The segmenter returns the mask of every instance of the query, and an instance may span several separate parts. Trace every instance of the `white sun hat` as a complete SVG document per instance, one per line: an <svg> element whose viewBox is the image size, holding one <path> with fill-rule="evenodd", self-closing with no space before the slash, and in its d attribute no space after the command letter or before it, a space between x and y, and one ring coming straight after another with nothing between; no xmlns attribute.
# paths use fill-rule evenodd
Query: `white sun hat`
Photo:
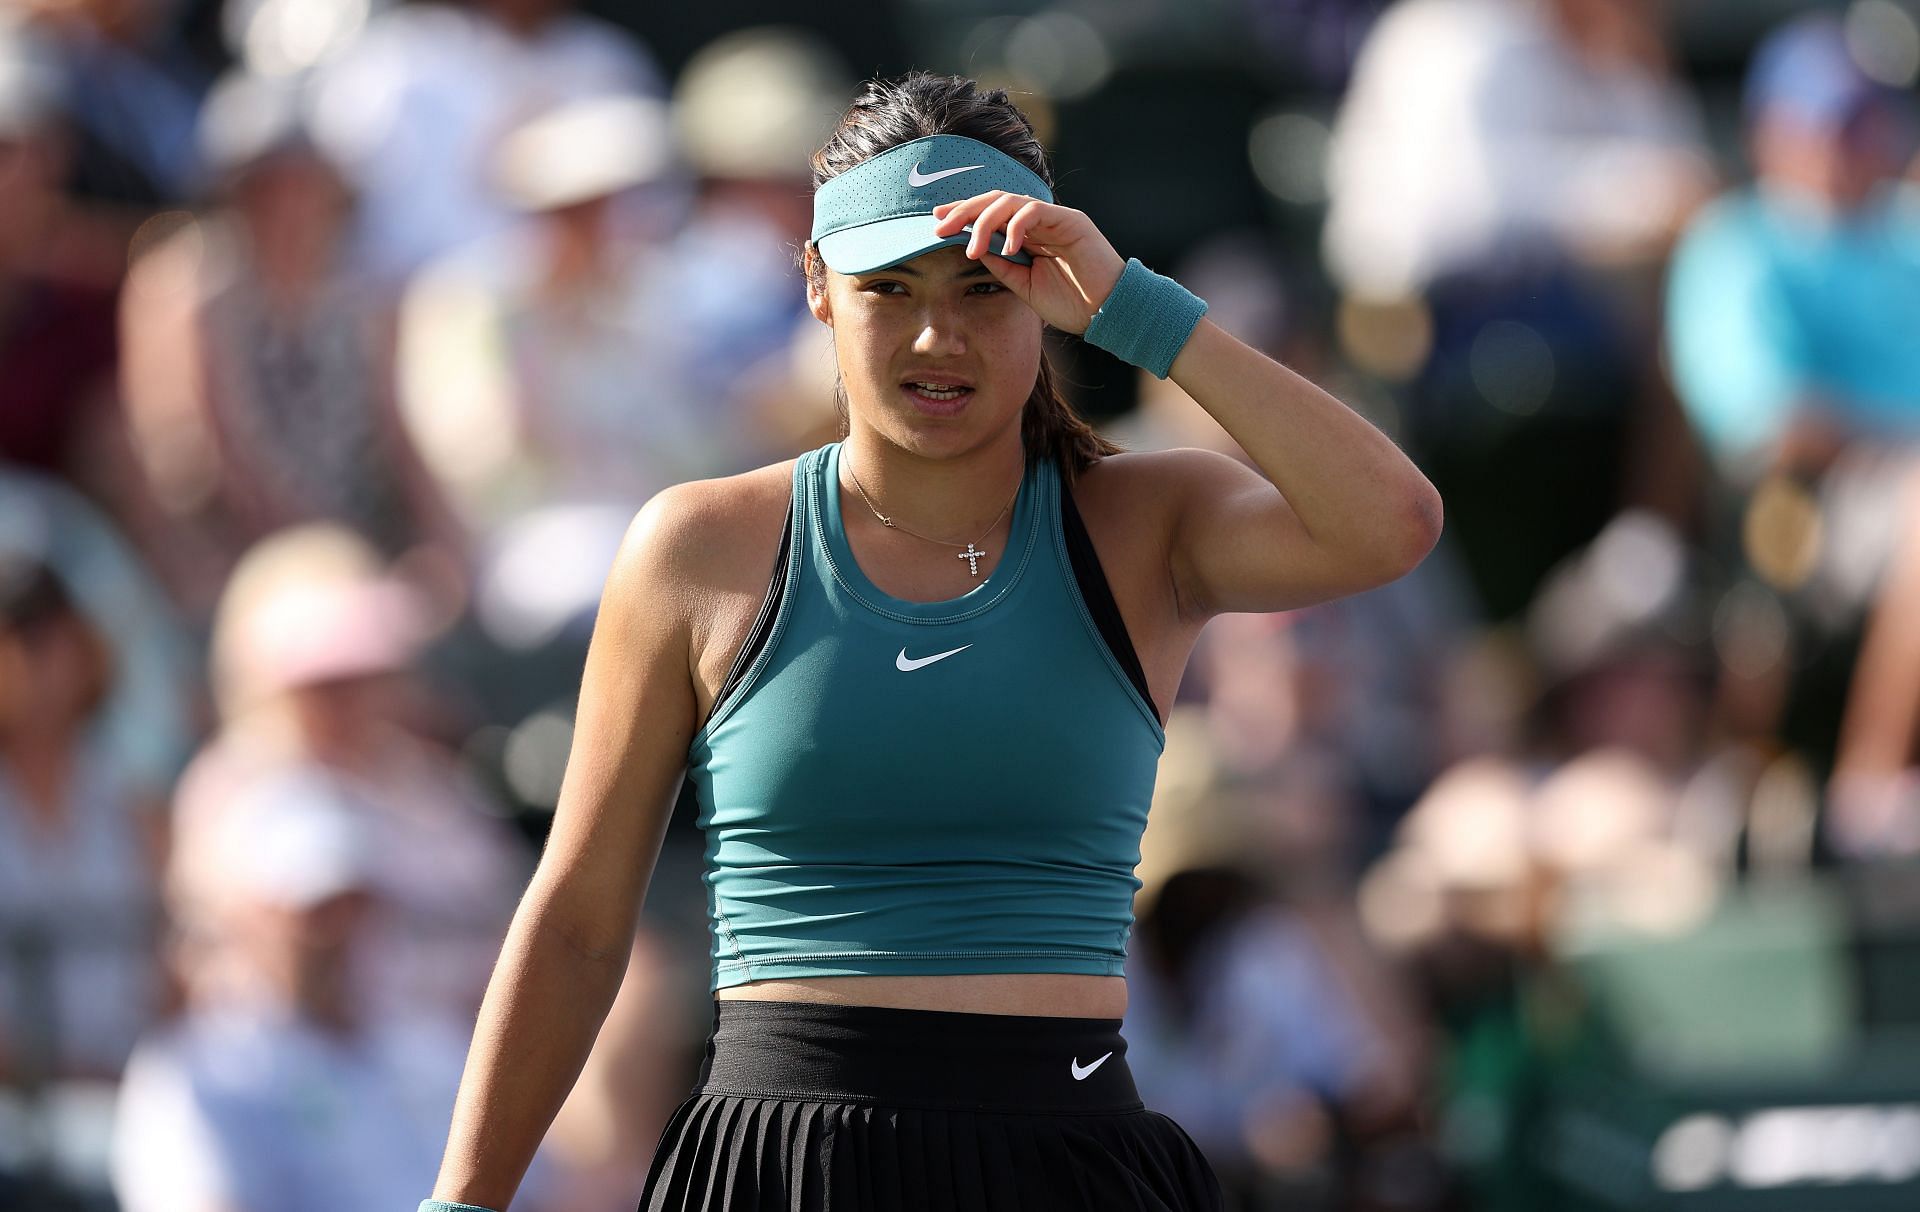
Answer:
<svg viewBox="0 0 1920 1212"><path fill-rule="evenodd" d="M615 194L671 175L676 161L669 116L664 102L636 95L609 95L563 104L540 114L512 129L496 147L491 168L494 184L510 204L524 211L548 211Z"/></svg>

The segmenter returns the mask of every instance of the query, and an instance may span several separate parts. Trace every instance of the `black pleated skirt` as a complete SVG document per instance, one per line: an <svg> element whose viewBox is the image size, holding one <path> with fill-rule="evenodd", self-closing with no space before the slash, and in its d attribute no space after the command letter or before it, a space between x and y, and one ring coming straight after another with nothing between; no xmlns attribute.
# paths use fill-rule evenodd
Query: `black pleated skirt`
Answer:
<svg viewBox="0 0 1920 1212"><path fill-rule="evenodd" d="M1143 1108L1128 1069L1119 1021L990 1015L773 1002L720 1001L698 1087L673 1115L659 1142L640 1206L643 1212L1184 1212L1221 1208L1219 1184L1190 1137L1172 1120Z"/></svg>

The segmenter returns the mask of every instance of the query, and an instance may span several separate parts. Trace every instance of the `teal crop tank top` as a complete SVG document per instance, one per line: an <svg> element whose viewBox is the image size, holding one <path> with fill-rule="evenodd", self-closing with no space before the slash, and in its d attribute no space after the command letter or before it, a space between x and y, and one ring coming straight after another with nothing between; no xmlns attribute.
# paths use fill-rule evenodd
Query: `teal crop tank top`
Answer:
<svg viewBox="0 0 1920 1212"><path fill-rule="evenodd" d="M782 563L751 642L689 749L689 773L704 830L714 989L766 978L867 974L1122 973L1140 848L1164 735L1122 628L1124 667L1081 591L1092 552L1052 463L1031 462L1014 504L1007 549L986 580L961 597L929 604L903 601L879 591L853 560L842 526L836 442L798 459ZM1101 577L1097 588L1113 627L1118 617ZM1063 508L1079 543L1070 559Z"/></svg>

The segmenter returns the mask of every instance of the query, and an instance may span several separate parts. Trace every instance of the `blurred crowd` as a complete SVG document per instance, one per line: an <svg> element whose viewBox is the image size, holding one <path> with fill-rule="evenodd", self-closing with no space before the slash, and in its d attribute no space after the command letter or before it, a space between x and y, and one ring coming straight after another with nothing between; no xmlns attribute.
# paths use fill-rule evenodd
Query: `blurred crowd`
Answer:
<svg viewBox="0 0 1920 1212"><path fill-rule="evenodd" d="M1010 86L1055 150L1062 199L1209 300L1217 322L1331 389L1400 441L1444 494L1448 533L1419 571L1377 592L1280 616L1223 616L1204 633L1173 714L1140 875L1127 1037L1144 1096L1196 1136L1241 1209L1649 1209L1700 1191L1920 1187L1920 1016L1919 899L1920 640L1920 6L1895 0L1724 5L1688 30L1666 0L1260 0L1196 6L886 5L899 63L849 63L831 25L708 29L673 63L651 48L692 19L546 0L15 0L0 8L0 1209L199 1212L408 1207L430 1188L478 998L558 796L580 666L602 580L632 511L662 486L782 459L836 436L833 356L793 267L810 222L808 159L863 74L930 66ZM629 1207L708 1024L697 841L684 812L671 832L619 1001L523 1192L534 1212ZM1236 446L1184 393L1060 340L1088 411L1127 448Z"/></svg>

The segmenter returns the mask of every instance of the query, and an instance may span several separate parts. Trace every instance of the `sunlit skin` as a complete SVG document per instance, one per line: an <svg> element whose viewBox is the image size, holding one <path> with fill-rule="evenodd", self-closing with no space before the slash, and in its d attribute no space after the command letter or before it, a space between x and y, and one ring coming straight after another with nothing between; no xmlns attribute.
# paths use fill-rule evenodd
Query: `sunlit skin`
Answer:
<svg viewBox="0 0 1920 1212"><path fill-rule="evenodd" d="M946 247L891 268L851 277L827 270L825 298L816 302L815 313L833 327L837 355L848 398L853 442L857 448L877 448L877 441L928 460L953 458L1018 437L1018 417L1038 374L1042 327L1039 317L977 261L968 259L959 247ZM945 376L975 388L964 412L950 418L928 416L913 407L902 391L902 383L929 376Z"/></svg>

